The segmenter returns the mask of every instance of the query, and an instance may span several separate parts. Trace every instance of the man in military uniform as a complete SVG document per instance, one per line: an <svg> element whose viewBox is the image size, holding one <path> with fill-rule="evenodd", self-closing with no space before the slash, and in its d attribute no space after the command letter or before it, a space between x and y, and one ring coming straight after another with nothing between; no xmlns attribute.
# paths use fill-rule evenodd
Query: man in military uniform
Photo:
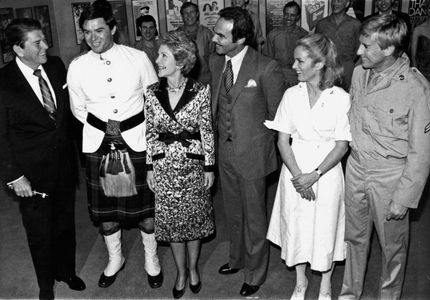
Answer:
<svg viewBox="0 0 430 300"><path fill-rule="evenodd" d="M409 60L402 50L402 44L407 35L407 24L393 15L384 15L372 18L364 22L360 31L360 45L357 53L362 57L362 65L355 68L352 80L351 91L352 105L350 111L350 120L352 137L351 151L346 170L346 233L347 253L342 291L339 299L357 299L361 297L372 228L376 228L382 253L382 266L378 299L400 299L406 266L409 235L408 210L417 207L429 173L430 163L430 111L429 107L430 87L426 79L415 69L410 67Z"/></svg>

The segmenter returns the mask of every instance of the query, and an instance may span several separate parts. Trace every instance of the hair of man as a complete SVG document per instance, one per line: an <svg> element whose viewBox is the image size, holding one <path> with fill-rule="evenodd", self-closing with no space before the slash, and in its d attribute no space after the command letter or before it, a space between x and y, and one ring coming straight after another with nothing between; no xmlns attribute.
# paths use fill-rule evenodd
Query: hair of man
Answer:
<svg viewBox="0 0 430 300"><path fill-rule="evenodd" d="M180 12L182 16L184 10L189 7L194 7L194 8L197 13L199 12L198 7L195 3L191 2L186 2L181 6L180 11Z"/></svg>
<svg viewBox="0 0 430 300"><path fill-rule="evenodd" d="M403 20L392 14L387 14L385 15L380 15L370 18L362 23L360 30L360 35L371 38L379 45L381 49L386 49L391 46L394 46L393 56L398 57L402 55L403 51L407 38L408 31L406 23Z"/></svg>
<svg viewBox="0 0 430 300"><path fill-rule="evenodd" d="M150 15L145 15L140 18L139 18L137 22L137 26L140 28L142 25L142 23L146 23L151 22L153 23L155 28L157 27L156 21L154 17ZM158 36L158 31L156 28L155 36Z"/></svg>
<svg viewBox="0 0 430 300"><path fill-rule="evenodd" d="M95 19L99 18L103 18L105 22L112 30L117 24L112 11L112 6L108 1L104 0L96 0L87 8L82 12L79 21L79 26L83 31L83 26L86 21Z"/></svg>
<svg viewBox="0 0 430 300"><path fill-rule="evenodd" d="M295 7L297 9L297 13L300 17L301 13L301 9L298 3L294 1L289 1L291 2L286 3L283 8L283 13L284 15L287 8L291 8Z"/></svg>
<svg viewBox="0 0 430 300"><path fill-rule="evenodd" d="M228 7L220 10L219 14L220 18L222 18L226 20L233 21L232 37L232 41L235 43L238 39L245 38L245 45L252 45L254 38L254 25L251 17L248 11L239 7Z"/></svg>
<svg viewBox="0 0 430 300"><path fill-rule="evenodd" d="M34 19L26 18L19 18L17 19L13 19L10 24L6 28L5 32L8 43L11 47L15 45L22 47L27 39L27 34L32 31L37 30L42 30L40 22Z"/></svg>

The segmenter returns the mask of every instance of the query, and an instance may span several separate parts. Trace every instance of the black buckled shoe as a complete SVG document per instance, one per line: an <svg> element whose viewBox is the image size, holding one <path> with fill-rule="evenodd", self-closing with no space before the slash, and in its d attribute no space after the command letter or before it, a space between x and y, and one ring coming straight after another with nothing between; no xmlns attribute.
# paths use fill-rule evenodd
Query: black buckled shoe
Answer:
<svg viewBox="0 0 430 300"><path fill-rule="evenodd" d="M154 276L152 276L148 274L148 282L151 288L158 288L162 286L163 281L164 277L162 271L160 271L160 273L158 275Z"/></svg>
<svg viewBox="0 0 430 300"><path fill-rule="evenodd" d="M122 266L115 274L111 276L106 276L103 271L98 282L98 286L102 288L106 288L113 284L114 283L119 272L123 270L125 266L125 261Z"/></svg>
<svg viewBox="0 0 430 300"><path fill-rule="evenodd" d="M66 277L59 277L55 278L55 280L60 282L61 281L66 283L70 289L74 290L79 291L85 290L86 286L83 280L74 274L75 275L73 275Z"/></svg>
<svg viewBox="0 0 430 300"><path fill-rule="evenodd" d="M236 268L231 268L229 265L229 263L227 263L225 264L219 268L218 272L221 274L226 275L237 273L240 269Z"/></svg>
<svg viewBox="0 0 430 300"><path fill-rule="evenodd" d="M250 285L246 283L244 283L240 291L240 295L245 296L249 296L255 293L259 290L259 286L255 285Z"/></svg>

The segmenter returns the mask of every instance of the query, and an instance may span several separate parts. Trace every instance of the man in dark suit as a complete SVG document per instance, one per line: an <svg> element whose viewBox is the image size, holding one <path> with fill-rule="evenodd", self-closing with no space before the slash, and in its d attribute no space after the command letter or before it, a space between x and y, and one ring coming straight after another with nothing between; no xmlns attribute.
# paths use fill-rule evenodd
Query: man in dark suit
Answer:
<svg viewBox="0 0 430 300"><path fill-rule="evenodd" d="M219 269L219 274L234 274L240 269L244 269L245 281L239 293L243 296L253 295L265 281L268 266L269 246L266 238L267 226L265 197L266 189L266 177L278 168L275 146L275 134L263 125L266 119L273 119L285 89L282 71L275 61L262 55L248 46L253 37L253 25L249 12L238 7L228 7L219 12L220 17L215 25L213 41L216 45L217 55L213 55L210 60L213 96L212 101L213 116L218 132L220 180L230 237L230 251L229 262Z"/></svg>
<svg viewBox="0 0 430 300"><path fill-rule="evenodd" d="M85 290L85 284L75 273L75 245L74 200L75 185L77 177L75 153L68 125L70 116L68 94L65 84L66 80L66 69L58 57L47 57L46 51L48 46L39 22L31 19L14 19L7 28L5 33L16 55L15 60L0 70L0 171L2 181L18 196L21 213L40 290L39 299L53 299L54 280L63 281L73 290Z"/></svg>

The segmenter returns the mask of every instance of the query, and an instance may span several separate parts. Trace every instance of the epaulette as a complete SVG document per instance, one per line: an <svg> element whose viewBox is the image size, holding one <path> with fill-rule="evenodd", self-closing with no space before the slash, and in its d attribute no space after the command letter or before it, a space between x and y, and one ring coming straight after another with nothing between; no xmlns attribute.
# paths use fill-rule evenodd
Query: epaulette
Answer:
<svg viewBox="0 0 430 300"><path fill-rule="evenodd" d="M419 82L420 84L428 89L430 88L430 86L429 82L423 74L415 67L411 67L411 72L414 76Z"/></svg>

